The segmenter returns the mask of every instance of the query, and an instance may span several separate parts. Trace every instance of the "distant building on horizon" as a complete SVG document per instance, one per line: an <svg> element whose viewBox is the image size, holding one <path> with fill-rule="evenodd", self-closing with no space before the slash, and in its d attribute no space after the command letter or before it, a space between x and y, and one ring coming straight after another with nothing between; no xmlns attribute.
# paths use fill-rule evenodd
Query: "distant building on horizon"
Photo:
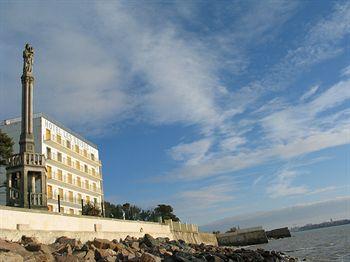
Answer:
<svg viewBox="0 0 350 262"><path fill-rule="evenodd" d="M102 205L104 198L103 190L102 167L97 146L46 115L42 113L33 115L33 126L34 132L35 152L45 154L46 160L47 192L47 202L48 210L54 212L58 212L58 194L60 198L61 213L74 214L78 215L82 213L82 204L91 203L96 205L102 210ZM5 120L0 123L0 129L12 138L14 142L13 150L15 154L19 152L19 142L21 131L21 117L17 118ZM0 205L6 205L6 171L5 167L0 167Z"/></svg>

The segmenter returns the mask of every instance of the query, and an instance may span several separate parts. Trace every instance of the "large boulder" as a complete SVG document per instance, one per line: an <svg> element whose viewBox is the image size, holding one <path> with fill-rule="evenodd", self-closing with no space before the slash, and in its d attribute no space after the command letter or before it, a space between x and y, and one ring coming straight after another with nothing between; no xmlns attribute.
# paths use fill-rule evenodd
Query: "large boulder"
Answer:
<svg viewBox="0 0 350 262"><path fill-rule="evenodd" d="M106 249L111 248L111 245L115 246L113 245L115 244L110 241L106 239L103 239L95 238L93 242L92 242L95 247L99 249Z"/></svg>
<svg viewBox="0 0 350 262"><path fill-rule="evenodd" d="M160 245L160 241L154 238L150 235L149 234L145 234L145 235L142 242L146 244L149 247L159 246Z"/></svg>
<svg viewBox="0 0 350 262"><path fill-rule="evenodd" d="M20 243L25 246L26 245L30 243L38 243L40 242L36 239L38 238L32 237L28 237L24 235L21 238L21 239Z"/></svg>

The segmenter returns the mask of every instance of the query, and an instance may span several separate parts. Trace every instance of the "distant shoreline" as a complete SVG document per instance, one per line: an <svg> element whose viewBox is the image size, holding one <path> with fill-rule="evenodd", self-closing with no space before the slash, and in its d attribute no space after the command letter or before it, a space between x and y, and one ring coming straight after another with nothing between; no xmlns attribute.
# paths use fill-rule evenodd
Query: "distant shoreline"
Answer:
<svg viewBox="0 0 350 262"><path fill-rule="evenodd" d="M291 228L291 232L297 232L310 230L315 229L330 227L343 225L350 224L350 219L342 219L344 220L329 221L316 224L308 224L304 226L299 227L295 227Z"/></svg>

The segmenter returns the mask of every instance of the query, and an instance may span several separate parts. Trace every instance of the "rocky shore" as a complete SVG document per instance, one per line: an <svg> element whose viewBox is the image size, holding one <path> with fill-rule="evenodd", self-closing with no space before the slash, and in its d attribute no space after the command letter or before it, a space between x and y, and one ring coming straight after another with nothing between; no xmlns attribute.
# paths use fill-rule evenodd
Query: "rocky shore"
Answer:
<svg viewBox="0 0 350 262"><path fill-rule="evenodd" d="M184 262L191 261L208 261L212 262L231 261L264 261L268 262L281 261L293 262L298 260L285 255L283 253L259 249L255 251L244 249L237 249L230 247L218 247L201 244L202 245L187 244L183 241L172 241L166 238L154 238L147 234L142 238L134 238L129 236L124 239L110 241L105 239L96 239L82 244L79 240L63 237L58 238L54 243L47 245L40 243L35 238L23 236L19 242L12 242L0 239L0 262L4 261L8 262L27 261L35 262L40 261L66 261L70 262L81 261L130 261L153 262L164 261L171 262L180 261Z"/></svg>

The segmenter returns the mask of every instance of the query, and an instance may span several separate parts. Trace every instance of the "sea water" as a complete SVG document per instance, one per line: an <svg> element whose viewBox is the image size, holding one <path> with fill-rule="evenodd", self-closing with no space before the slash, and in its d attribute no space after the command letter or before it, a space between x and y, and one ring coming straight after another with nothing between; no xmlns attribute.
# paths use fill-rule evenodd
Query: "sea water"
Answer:
<svg viewBox="0 0 350 262"><path fill-rule="evenodd" d="M338 226L310 230L298 232L292 232L292 237L276 240L270 240L268 244L250 246L251 249L262 248L268 250L274 250L283 252L288 255L302 259L307 259L307 261L317 261L321 262L326 261L343 261L350 262L350 224L346 225Z"/></svg>

